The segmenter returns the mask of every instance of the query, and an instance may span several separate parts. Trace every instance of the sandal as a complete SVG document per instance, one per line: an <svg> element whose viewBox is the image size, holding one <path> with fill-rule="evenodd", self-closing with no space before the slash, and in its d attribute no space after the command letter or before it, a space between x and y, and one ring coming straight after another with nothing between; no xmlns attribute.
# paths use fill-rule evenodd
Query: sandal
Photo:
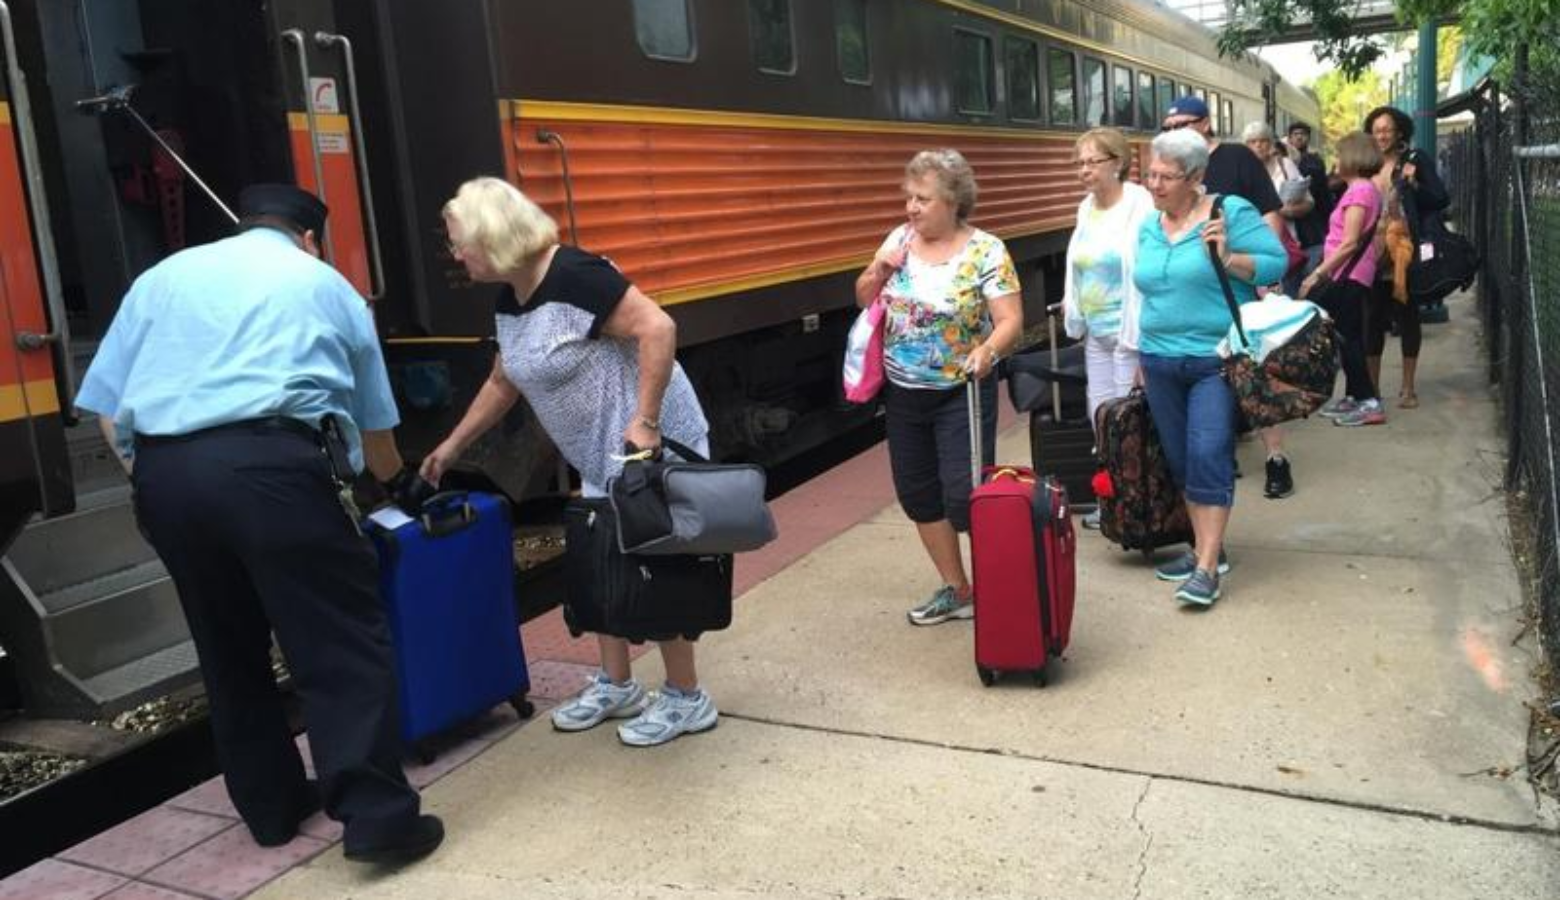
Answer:
<svg viewBox="0 0 1560 900"><path fill-rule="evenodd" d="M1419 407L1419 402L1417 398L1417 393L1405 393L1400 395L1399 407L1403 409L1414 409Z"/></svg>

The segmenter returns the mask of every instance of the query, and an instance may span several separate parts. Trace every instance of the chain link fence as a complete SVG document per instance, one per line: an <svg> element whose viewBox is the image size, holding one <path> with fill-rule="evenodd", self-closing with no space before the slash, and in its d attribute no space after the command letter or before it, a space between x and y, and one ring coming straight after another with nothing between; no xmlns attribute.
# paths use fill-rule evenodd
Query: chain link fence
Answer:
<svg viewBox="0 0 1560 900"><path fill-rule="evenodd" d="M1503 94L1499 85L1489 84L1475 103L1475 126L1452 136L1443 146L1443 157L1454 199L1453 215L1458 229L1473 240L1483 257L1477 297L1483 318L1489 377L1499 390L1507 447L1506 486L1514 500L1513 535L1517 551L1533 581L1538 609L1537 627L1551 673L1560 673L1560 445L1560 224L1560 124L1552 101L1560 95L1552 86L1531 87L1518 99Z"/></svg>

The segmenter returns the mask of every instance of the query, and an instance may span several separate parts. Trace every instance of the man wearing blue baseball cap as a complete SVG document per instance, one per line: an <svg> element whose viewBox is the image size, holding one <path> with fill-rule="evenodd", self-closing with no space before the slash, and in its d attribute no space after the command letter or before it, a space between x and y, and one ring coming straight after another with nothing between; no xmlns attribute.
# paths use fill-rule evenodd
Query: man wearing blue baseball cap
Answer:
<svg viewBox="0 0 1560 900"><path fill-rule="evenodd" d="M1284 223L1279 211L1283 204L1263 164L1249 148L1239 143L1221 143L1213 132L1206 102L1193 94L1178 99L1167 109L1161 131L1188 128L1203 136L1209 146L1210 155L1203 182L1208 193L1240 196L1253 204L1276 234L1282 237ZM1290 462L1284 452L1282 430L1277 426L1259 431L1266 450L1264 495L1270 499L1281 499L1293 493L1294 485Z"/></svg>

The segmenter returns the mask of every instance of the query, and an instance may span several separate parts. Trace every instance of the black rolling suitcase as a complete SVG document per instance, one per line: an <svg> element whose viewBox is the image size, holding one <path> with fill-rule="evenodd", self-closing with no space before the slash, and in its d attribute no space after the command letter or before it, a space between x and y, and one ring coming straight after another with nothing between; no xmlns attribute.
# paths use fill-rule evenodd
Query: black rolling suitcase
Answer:
<svg viewBox="0 0 1560 900"><path fill-rule="evenodd" d="M1086 375L1083 344L1078 343L1062 348L1058 346L1055 306L1048 313L1050 348L1012 356L1006 363L1010 398L1018 411L1029 413L1029 432L1032 467L1038 473L1052 477L1064 487L1073 511L1090 513L1095 505L1092 480L1097 468L1094 451L1095 431L1087 415Z"/></svg>
<svg viewBox="0 0 1560 900"><path fill-rule="evenodd" d="M704 632L728 628L732 619L733 559L730 554L686 555L626 555L618 548L616 523L610 501L603 499L573 499L565 509L565 565L566 593L564 611L566 624L575 637L585 633L607 634L637 642L678 638L696 639Z"/></svg>

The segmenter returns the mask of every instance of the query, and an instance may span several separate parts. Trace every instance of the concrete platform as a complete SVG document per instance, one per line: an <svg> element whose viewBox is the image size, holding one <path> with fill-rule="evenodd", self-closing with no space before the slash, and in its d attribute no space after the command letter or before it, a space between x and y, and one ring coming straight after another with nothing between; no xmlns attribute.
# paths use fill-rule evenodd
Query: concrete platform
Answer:
<svg viewBox="0 0 1560 900"><path fill-rule="evenodd" d="M310 828L308 846L269 865L287 871L251 896L277 900L321 898L1037 898L1554 898L1560 879L1560 816L1515 773L1523 759L1536 648L1519 636L1520 592L1507 544L1496 411L1482 380L1471 301L1455 300L1451 325L1427 328L1420 410L1397 411L1385 427L1345 430L1318 419L1289 429L1298 494L1281 502L1261 499L1261 444L1245 443L1225 599L1203 614L1180 609L1140 555L1119 552L1093 533L1081 535L1079 601L1072 648L1043 691L1020 679L983 689L974 674L969 623L913 629L903 612L936 586L932 570L893 498L881 447L777 501L783 539L738 563L742 593L734 627L701 643L702 678L724 711L720 728L649 751L623 748L610 728L566 736L539 724L491 729L436 772L417 772L430 810L445 817L450 838L436 855L399 873L376 872L344 861L330 831ZM563 640L550 619L526 626L538 693L561 698L589 673L589 646ZM180 866L160 866L161 879L107 866L77 870L81 898L150 883L191 896L241 896L254 886L172 880ZM1010 427L998 446L1003 460L1027 460L1025 431ZM95 857L84 849L39 867L38 878ZM636 664L643 680L660 682L655 653ZM1395 344L1389 352L1385 394L1397 393ZM186 800L183 810L222 814Z"/></svg>

